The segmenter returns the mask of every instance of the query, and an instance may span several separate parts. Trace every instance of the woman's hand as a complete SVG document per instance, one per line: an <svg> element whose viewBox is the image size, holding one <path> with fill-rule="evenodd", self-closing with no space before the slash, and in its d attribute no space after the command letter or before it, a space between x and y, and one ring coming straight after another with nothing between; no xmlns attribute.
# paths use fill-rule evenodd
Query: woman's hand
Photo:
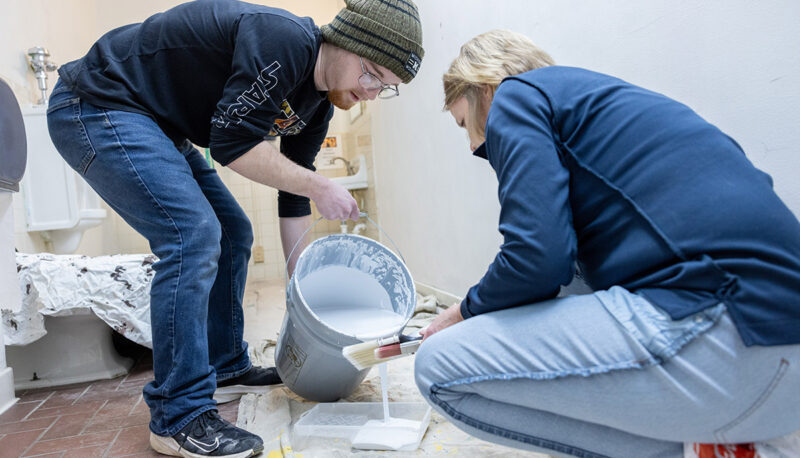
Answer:
<svg viewBox="0 0 800 458"><path fill-rule="evenodd" d="M426 328L420 331L420 333L423 337L423 341L436 333L464 320L464 319L460 311L460 302L452 305L435 318L433 322Z"/></svg>

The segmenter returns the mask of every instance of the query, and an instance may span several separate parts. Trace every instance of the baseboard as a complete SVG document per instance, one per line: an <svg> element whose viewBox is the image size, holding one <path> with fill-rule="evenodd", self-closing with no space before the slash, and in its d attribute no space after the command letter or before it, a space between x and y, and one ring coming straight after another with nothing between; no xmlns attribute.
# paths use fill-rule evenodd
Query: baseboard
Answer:
<svg viewBox="0 0 800 458"><path fill-rule="evenodd" d="M455 303L461 303L462 298L429 285L424 284L419 282L415 282L416 289L419 294L423 296L433 295L436 297L438 304L445 306L449 306Z"/></svg>
<svg viewBox="0 0 800 458"><path fill-rule="evenodd" d="M13 372L10 367L6 367L0 370L0 414L4 413L9 408L15 404L18 400L15 396L13 377Z"/></svg>

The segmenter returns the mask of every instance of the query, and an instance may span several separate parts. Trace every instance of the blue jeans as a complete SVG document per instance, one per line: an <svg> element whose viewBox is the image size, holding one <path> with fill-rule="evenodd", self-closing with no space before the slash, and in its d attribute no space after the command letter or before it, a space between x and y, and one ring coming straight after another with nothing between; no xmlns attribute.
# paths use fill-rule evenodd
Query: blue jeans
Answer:
<svg viewBox="0 0 800 458"><path fill-rule="evenodd" d="M430 404L458 427L479 438L504 445L561 456L598 457L683 457L682 442L725 443L748 442L778 437L800 429L800 345L745 348L723 304L678 321L672 321L667 314L644 299L618 286L605 291L571 296L476 316L432 336L417 352L415 367L417 385Z"/></svg>
<svg viewBox="0 0 800 458"><path fill-rule="evenodd" d="M52 93L48 113L49 131L54 144L63 157L122 218L149 241L151 250L160 260L154 264L155 274L151 287L150 311L153 339L154 379L144 389L144 398L151 411L150 430L159 435L173 435L202 412L217 408L213 396L217 381L237 376L249 370L251 366L243 336L242 301L253 236L249 219L200 152L188 140L176 145L150 117L134 113L100 108L83 101L59 81Z"/></svg>

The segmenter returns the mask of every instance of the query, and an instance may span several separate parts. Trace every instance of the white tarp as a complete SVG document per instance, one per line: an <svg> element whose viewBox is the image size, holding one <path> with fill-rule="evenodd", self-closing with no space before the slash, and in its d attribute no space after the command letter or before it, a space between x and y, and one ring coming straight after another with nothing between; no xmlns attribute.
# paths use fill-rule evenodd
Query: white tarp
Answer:
<svg viewBox="0 0 800 458"><path fill-rule="evenodd" d="M22 297L22 308L18 311L2 310L2 323L4 327L6 345L25 345L45 336L44 316L65 316L91 311L115 330L130 340L150 348L152 344L149 309L150 299L150 285L154 274L153 265L158 259L153 255L138 254L91 257L77 255L29 254L17 253L16 258L20 289Z"/></svg>
<svg viewBox="0 0 800 458"><path fill-rule="evenodd" d="M317 404L300 398L281 384L264 393L247 394L241 398L238 414L237 426L260 435L266 444L263 455L272 458L323 458L356 456L363 457L454 456L470 458L534 458L547 456L492 444L470 436L457 428L438 413L432 411L431 422L417 451L369 451L353 450L347 440L324 438L312 438L304 441L301 447L296 451L290 426L305 412ZM415 384L413 374L413 356L390 361L387 365L389 377L388 393L390 402L425 402ZM433 296L422 297L418 295L416 312L403 332L412 335L421 328L427 326L441 309ZM381 387L377 370L372 370L355 392L341 402L381 402ZM265 339L250 346L251 359L255 365L270 366L274 365L275 340Z"/></svg>

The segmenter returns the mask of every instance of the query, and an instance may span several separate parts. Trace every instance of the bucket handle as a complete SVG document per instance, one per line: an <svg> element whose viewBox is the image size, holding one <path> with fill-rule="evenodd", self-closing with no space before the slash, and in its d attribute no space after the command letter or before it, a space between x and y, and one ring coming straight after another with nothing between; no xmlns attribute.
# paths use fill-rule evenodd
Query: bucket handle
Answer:
<svg viewBox="0 0 800 458"><path fill-rule="evenodd" d="M285 290L288 297L289 291L288 284L289 286L288 264L294 252L302 239L303 241L305 237L324 217L319 217L310 225L296 242L290 252L285 265ZM376 222L372 220L366 212L360 212L359 217L365 218L377 228L390 242L394 248L397 254L405 265L405 260L396 244Z"/></svg>

